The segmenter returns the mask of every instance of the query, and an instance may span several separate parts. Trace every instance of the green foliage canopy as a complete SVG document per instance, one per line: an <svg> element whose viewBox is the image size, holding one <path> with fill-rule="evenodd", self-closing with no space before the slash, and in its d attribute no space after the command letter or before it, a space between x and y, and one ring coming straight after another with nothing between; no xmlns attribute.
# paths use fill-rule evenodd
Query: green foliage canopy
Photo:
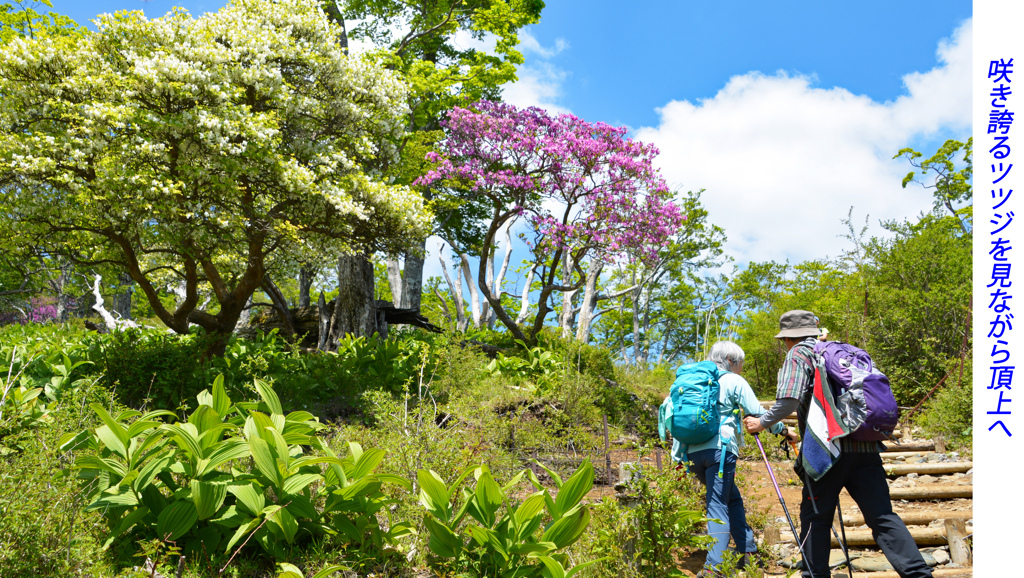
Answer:
<svg viewBox="0 0 1024 578"><path fill-rule="evenodd" d="M922 160L923 154L910 148L901 149L894 158L903 157L916 169L905 176L902 182L904 189L910 182L917 182L926 188L933 189L936 210L946 209L961 221L961 227L966 233L972 216L973 138L969 138L965 143L951 139L946 141L929 159ZM920 180L930 174L934 179L933 184L926 184ZM960 153L964 154L958 162L957 158Z"/></svg>
<svg viewBox="0 0 1024 578"><path fill-rule="evenodd" d="M50 11L45 14L40 14L31 7L38 3L33 2L27 7L21 1L15 2L20 9L16 11L13 3L0 3L0 45L5 44L15 38L22 37L37 38L45 36L56 36L80 34L84 30L68 17ZM52 8L52 0L38 0L47 7Z"/></svg>

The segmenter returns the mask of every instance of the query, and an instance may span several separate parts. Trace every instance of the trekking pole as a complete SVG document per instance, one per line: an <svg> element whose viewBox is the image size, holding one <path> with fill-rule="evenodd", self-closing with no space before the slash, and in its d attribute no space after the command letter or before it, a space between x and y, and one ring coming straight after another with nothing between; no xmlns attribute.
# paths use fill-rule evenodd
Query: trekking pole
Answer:
<svg viewBox="0 0 1024 578"><path fill-rule="evenodd" d="M832 532L845 556L850 578L853 578L852 571L852 567L845 538L845 529L842 521L841 508L838 497L836 506L843 536L841 539L833 524L829 526ZM815 513L819 513L814 495L810 485L810 481L805 472L805 486L808 492L811 503Z"/></svg>
<svg viewBox="0 0 1024 578"><path fill-rule="evenodd" d="M794 454L798 459L800 453L795 441L787 437L785 439L788 441L794 452Z"/></svg>
<svg viewBox="0 0 1024 578"><path fill-rule="evenodd" d="M758 434L754 432L753 436L756 441L763 458L773 484L796 542L804 562L804 566L812 578L815 578L809 567L808 557L804 551L804 546L800 539L799 534L796 529L795 525L789 512L774 474Z"/></svg>
<svg viewBox="0 0 1024 578"><path fill-rule="evenodd" d="M847 566L849 572L850 578L853 578L852 573L852 565L846 543L845 527L843 525L841 510L841 507L837 497L837 509L839 518L840 528L842 535L842 540L834 527L831 527L833 535L836 537L846 558ZM799 459L799 451L795 442L791 439L787 437L787 439ZM816 513L817 511L816 503L813 500L813 494L808 486L808 491L812 497L812 503L814 506Z"/></svg>
<svg viewBox="0 0 1024 578"><path fill-rule="evenodd" d="M842 540L839 541L846 559L849 577L853 578L852 565L850 558L846 541L845 526L842 517L841 506L837 495L837 512L840 529L842 533ZM833 534L835 531L833 527Z"/></svg>

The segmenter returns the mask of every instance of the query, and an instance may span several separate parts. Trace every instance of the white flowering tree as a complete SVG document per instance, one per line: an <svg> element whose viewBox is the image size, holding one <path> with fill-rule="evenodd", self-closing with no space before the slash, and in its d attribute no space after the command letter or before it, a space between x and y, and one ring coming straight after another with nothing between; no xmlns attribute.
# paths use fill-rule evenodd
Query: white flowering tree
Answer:
<svg viewBox="0 0 1024 578"><path fill-rule="evenodd" d="M348 58L337 42L338 31L313 0L236 0L221 10L195 19L182 10L150 21L138 11L101 16L96 33L66 38L14 39L0 49L0 202L6 225L53 240L78 263L112 263L127 271L162 321L176 332L186 332L190 322L222 335L232 331L247 301L277 259L349 251L396 251L425 234L430 222L420 197L406 187L389 185L381 175L398 156L397 143L403 134L406 94L402 81L369 58ZM166 307L157 291L168 278L184 286L184 300ZM201 290L213 294L209 309L199 307Z"/></svg>

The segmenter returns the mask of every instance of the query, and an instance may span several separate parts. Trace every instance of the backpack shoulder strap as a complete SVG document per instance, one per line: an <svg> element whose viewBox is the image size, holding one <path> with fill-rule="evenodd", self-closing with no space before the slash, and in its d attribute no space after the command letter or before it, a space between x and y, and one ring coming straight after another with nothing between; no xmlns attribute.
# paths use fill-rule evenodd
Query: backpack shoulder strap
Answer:
<svg viewBox="0 0 1024 578"><path fill-rule="evenodd" d="M736 397L736 392L732 392L729 397L729 401L731 402L731 406L734 410L740 406L739 401ZM719 381L720 381L719 386L721 389L721 379L727 375L736 375L730 371L723 371L720 376Z"/></svg>

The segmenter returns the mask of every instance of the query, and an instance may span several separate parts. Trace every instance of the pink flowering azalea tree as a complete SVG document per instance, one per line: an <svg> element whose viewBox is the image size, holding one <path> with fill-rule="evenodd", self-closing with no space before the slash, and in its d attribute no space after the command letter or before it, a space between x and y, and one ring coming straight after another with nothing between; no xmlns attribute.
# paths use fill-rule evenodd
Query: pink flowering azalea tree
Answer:
<svg viewBox="0 0 1024 578"><path fill-rule="evenodd" d="M447 136L427 159L437 164L417 183L450 188L487 205L491 220L478 248L480 264L490 259L497 233L510 221L523 218L532 229L526 236L533 254L539 279L538 311L527 335L500 304L501 287L490 287L484 266L479 268L478 287L499 320L518 339L532 345L552 309L548 302L554 292L576 291L587 281L582 265L586 259L608 261L631 255L653 259L686 217L672 201L670 192L652 162L658 151L654 146L627 138L625 128L587 122L569 114L554 116L539 108L520 109L504 103L481 101L468 108L454 108L442 124Z"/></svg>

